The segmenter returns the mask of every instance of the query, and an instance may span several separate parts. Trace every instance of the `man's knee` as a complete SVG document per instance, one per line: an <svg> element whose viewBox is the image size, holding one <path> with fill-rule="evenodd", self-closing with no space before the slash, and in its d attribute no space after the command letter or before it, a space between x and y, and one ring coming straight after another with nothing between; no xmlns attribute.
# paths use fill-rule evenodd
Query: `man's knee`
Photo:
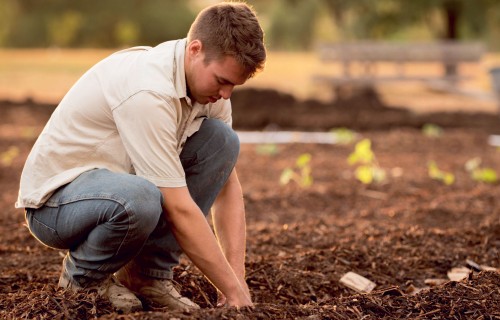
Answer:
<svg viewBox="0 0 500 320"><path fill-rule="evenodd" d="M222 152L227 156L236 159L239 153L240 147L240 142L237 134L232 128L222 121L217 119L205 119L200 129L204 135L208 135L212 139L218 142L220 145L218 149L218 153Z"/></svg>
<svg viewBox="0 0 500 320"><path fill-rule="evenodd" d="M152 183L140 177L131 176L130 179L124 187L125 190L123 195L124 205L125 208L129 213L137 216L137 223L143 224L149 228L154 228L158 222L159 219L162 212L162 198L160 190Z"/></svg>

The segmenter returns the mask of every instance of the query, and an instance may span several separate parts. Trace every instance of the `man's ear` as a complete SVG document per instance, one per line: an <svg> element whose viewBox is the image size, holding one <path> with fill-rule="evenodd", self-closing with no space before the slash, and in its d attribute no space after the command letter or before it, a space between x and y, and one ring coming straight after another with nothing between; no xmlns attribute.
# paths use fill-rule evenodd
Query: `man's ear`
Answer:
<svg viewBox="0 0 500 320"><path fill-rule="evenodd" d="M202 52L202 44L200 40L193 40L188 44L188 48L187 49L189 53L190 56L194 58Z"/></svg>

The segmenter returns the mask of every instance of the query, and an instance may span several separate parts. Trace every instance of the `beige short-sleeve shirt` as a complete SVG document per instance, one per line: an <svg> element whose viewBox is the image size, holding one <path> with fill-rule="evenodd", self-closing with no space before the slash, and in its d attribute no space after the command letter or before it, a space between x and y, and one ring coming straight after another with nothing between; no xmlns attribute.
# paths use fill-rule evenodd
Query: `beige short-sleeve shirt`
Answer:
<svg viewBox="0 0 500 320"><path fill-rule="evenodd" d="M95 65L80 78L68 92L55 110L36 142L27 159L21 178L19 194L16 206L37 208L43 205L57 188L70 182L84 172L97 168L105 168L114 172L132 173L145 178L159 187L186 187L185 175L179 157L187 138L198 131L204 118L218 118L231 126L231 105L229 100L220 100L212 104L201 105L197 103L192 104L187 95L184 67L186 39L164 42L156 47L135 47L115 53Z"/></svg>

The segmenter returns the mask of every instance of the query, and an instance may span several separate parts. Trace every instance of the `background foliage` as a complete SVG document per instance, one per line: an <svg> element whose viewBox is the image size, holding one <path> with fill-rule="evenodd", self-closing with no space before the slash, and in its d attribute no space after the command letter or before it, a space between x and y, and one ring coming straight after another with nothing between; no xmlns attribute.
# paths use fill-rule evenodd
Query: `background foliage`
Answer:
<svg viewBox="0 0 500 320"><path fill-rule="evenodd" d="M370 39L427 41L442 39L477 40L483 41L493 50L500 50L500 45L495 41L500 35L500 0L376 0L248 0L258 12L266 33L268 46L272 49L289 50L306 50L312 48L317 41L346 41L362 39ZM154 45L166 40L184 37L197 12L204 6L219 1L199 0L99 0L0 0L0 47L120 47L134 45Z"/></svg>
<svg viewBox="0 0 500 320"><path fill-rule="evenodd" d="M49 46L66 47L116 47L143 44L153 45L167 40L185 37L191 23L195 15L185 1L165 0L107 0L103 1L91 0L47 0L43 1L33 0L0 0L0 45L18 47L45 47Z"/></svg>

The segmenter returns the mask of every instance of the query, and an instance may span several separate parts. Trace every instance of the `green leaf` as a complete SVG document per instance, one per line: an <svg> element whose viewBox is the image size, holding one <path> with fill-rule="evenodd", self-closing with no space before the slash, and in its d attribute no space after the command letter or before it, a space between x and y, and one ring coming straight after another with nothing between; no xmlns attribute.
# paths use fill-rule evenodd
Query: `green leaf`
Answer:
<svg viewBox="0 0 500 320"><path fill-rule="evenodd" d="M353 142L355 140L356 134L355 132L347 128L341 127L343 128L339 128L331 129L330 132L333 133L336 140L339 144L349 144Z"/></svg>
<svg viewBox="0 0 500 320"><path fill-rule="evenodd" d="M428 164L428 174L432 179L436 179L439 180L442 176L442 174L437 165L434 161L430 161Z"/></svg>
<svg viewBox="0 0 500 320"><path fill-rule="evenodd" d="M451 173L444 173L442 180L446 185L452 185L454 183L455 179L454 175Z"/></svg>
<svg viewBox="0 0 500 320"><path fill-rule="evenodd" d="M301 182L301 186L306 188L311 186L313 184L313 180L312 176L308 175L307 176L303 176Z"/></svg>
<svg viewBox="0 0 500 320"><path fill-rule="evenodd" d="M288 168L284 169L280 177L280 184L284 185L288 184L291 180L295 181L299 186L303 188L311 186L313 181L311 174L312 169L311 168L310 163L312 156L308 153L304 153L299 156L296 161L296 164L294 168Z"/></svg>
<svg viewBox="0 0 500 320"><path fill-rule="evenodd" d="M292 179L295 174L293 170L290 168L285 168L282 173L280 177L280 185L285 185L289 183Z"/></svg>
<svg viewBox="0 0 500 320"><path fill-rule="evenodd" d="M373 175L372 168L369 166L360 166L356 169L355 174L356 178L364 184L371 184L373 181Z"/></svg>
<svg viewBox="0 0 500 320"><path fill-rule="evenodd" d="M19 154L19 148L15 146L11 146L4 152L0 154L0 164L1 162L4 166L8 166L12 165L13 161Z"/></svg>
<svg viewBox="0 0 500 320"><path fill-rule="evenodd" d="M297 159L296 164L298 168L302 168L308 165L311 159L311 154L307 153L303 154L301 154Z"/></svg>
<svg viewBox="0 0 500 320"><path fill-rule="evenodd" d="M443 133L443 129L440 127L434 124L426 124L422 127L422 131L425 136L433 138L437 138L441 137Z"/></svg>
<svg viewBox="0 0 500 320"><path fill-rule="evenodd" d="M357 163L358 161L359 156L354 152L352 153L348 156L347 161L349 165L353 165Z"/></svg>
<svg viewBox="0 0 500 320"><path fill-rule="evenodd" d="M278 153L278 149L276 144L260 144L256 146L256 150L257 154L264 155L274 155Z"/></svg>
<svg viewBox="0 0 500 320"><path fill-rule="evenodd" d="M371 149L371 141L368 139L363 139L355 145L355 151L349 155L348 159L348 163L351 165L358 163L362 163L365 164L373 162L374 158L374 154Z"/></svg>
<svg viewBox="0 0 500 320"><path fill-rule="evenodd" d="M444 184L449 185L453 184L455 180L455 176L451 173L446 172L439 169L437 165L434 161L430 161L428 164L428 174L432 179L443 182Z"/></svg>
<svg viewBox="0 0 500 320"><path fill-rule="evenodd" d="M472 172L472 176L473 180L487 183L491 183L493 184L497 182L498 180L496 171L490 168L480 168L482 169L477 169Z"/></svg>
<svg viewBox="0 0 500 320"><path fill-rule="evenodd" d="M466 162L465 167L465 168L468 172L472 172L480 167L481 162L481 158L480 157L476 157L471 159L470 159Z"/></svg>

